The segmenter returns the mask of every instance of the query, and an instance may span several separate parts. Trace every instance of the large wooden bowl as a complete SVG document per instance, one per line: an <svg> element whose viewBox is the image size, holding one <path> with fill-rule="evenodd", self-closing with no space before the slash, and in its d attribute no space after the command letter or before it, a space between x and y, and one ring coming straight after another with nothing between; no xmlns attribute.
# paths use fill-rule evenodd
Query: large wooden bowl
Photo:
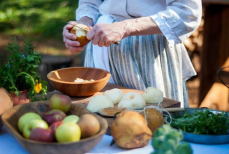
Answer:
<svg viewBox="0 0 229 154"><path fill-rule="evenodd" d="M90 96L103 89L107 83L110 77L110 73L104 70L96 68L84 67L69 67L71 68L67 68L55 70L48 73L47 77L54 88L59 91L67 95L72 96ZM77 78L80 78L85 80L89 80L89 82L78 83L74 82ZM96 81L90 81L92 79Z"/></svg>
<svg viewBox="0 0 229 154"><path fill-rule="evenodd" d="M54 142L50 143L40 142L27 139L25 139L19 131L17 124L20 117L24 114L28 112L33 112L37 113L42 116L46 111L50 110L48 103L40 101L41 102L32 102L28 104L19 105L12 108L6 111L2 114L2 117L3 123L9 133L13 135L16 139L29 153L36 154L81 154L85 153L89 151L101 140L102 136L106 133L108 125L106 120L99 116L93 113L86 109L85 105L81 104L72 104L71 108L68 114L72 114L80 116L84 114L88 113L92 114L99 120L101 128L99 132L95 135L89 138L81 139L81 140L77 142L61 143Z"/></svg>

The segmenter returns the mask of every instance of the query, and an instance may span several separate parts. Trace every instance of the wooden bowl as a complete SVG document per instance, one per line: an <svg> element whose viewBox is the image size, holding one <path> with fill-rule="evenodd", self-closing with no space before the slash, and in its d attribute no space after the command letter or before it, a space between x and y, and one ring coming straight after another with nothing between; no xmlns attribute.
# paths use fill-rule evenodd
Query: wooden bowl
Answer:
<svg viewBox="0 0 229 154"><path fill-rule="evenodd" d="M96 68L84 67L69 67L71 68L67 68L55 70L48 73L47 77L54 88L64 94L71 96L90 96L103 89L107 83L110 77L110 73L105 70L100 69ZM89 80L89 82L85 82L79 83L73 82L78 78L80 78L85 80ZM96 80L94 81L90 81L91 79Z"/></svg>
<svg viewBox="0 0 229 154"><path fill-rule="evenodd" d="M33 102L28 104L24 104L16 106L6 111L2 114L2 117L3 123L8 132L13 135L16 139L29 153L38 154L42 154L47 153L52 154L80 154L85 153L89 151L101 140L102 136L106 133L108 125L106 120L99 116L93 113L86 109L85 105L81 104L73 104L72 103L70 111L66 114L71 114L79 116L88 113L92 114L99 120L101 128L99 132L95 135L89 138L81 139L80 141L76 142L60 143L54 142L50 143L34 141L33 140L25 139L19 131L17 124L20 117L24 114L28 112L33 112L37 113L42 116L45 112L50 110L48 103L47 102L38 101L40 102Z"/></svg>

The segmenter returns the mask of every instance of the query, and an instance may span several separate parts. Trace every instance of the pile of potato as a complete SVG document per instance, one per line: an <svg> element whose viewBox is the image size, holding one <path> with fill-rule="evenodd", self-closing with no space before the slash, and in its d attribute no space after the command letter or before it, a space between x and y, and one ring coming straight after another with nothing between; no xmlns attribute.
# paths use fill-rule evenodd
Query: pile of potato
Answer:
<svg viewBox="0 0 229 154"><path fill-rule="evenodd" d="M159 103L163 101L163 92L160 90L153 87L148 87L144 93L142 94L140 94L136 92L129 92L125 94L124 93L122 90L115 88L110 90L104 91L106 92L102 95L98 95L91 98L88 104L87 109L88 109L93 112L99 112L101 109L109 107L113 107L117 104L118 107L121 107L131 109L141 109L145 107L146 105L146 103Z"/></svg>

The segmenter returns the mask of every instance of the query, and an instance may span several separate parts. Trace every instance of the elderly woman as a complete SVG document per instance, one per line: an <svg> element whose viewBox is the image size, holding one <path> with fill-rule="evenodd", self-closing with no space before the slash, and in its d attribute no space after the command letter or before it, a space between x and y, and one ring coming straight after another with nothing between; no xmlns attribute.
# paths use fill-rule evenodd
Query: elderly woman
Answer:
<svg viewBox="0 0 229 154"><path fill-rule="evenodd" d="M92 26L91 30L87 34L87 38L92 41L87 45L85 57L85 67L95 67L104 69L110 72L112 76L109 82L128 87L144 91L148 87L154 87L163 91L164 97L176 100L181 102L181 107L189 107L188 97L186 85L186 80L197 74L196 73L190 60L186 50L182 42L194 32L198 27L201 21L202 9L201 0L195 0L123 0L119 1L111 0L79 0L79 6L76 12L76 17L77 23L81 23ZM77 36L68 32L73 26L69 24L63 28L63 39L67 48L72 52L81 52L83 48L79 47L80 43L74 40ZM119 41L119 45L113 44Z"/></svg>

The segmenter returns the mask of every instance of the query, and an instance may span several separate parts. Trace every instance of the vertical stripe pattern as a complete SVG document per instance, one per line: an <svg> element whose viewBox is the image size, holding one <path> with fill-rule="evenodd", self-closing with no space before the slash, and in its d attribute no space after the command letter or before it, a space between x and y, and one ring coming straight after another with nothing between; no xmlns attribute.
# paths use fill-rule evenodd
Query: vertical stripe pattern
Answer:
<svg viewBox="0 0 229 154"><path fill-rule="evenodd" d="M164 97L179 101L180 101L182 107L189 107L187 91L186 84L182 77L182 52L182 48L183 44L179 44L175 46L169 46L169 43L163 35L148 35L144 36L133 36L125 38L121 40L119 45L112 44L108 49L109 57L110 72L114 80L115 84L127 87L144 91L148 87L152 86L163 91ZM87 50L85 56L85 67L94 67L93 59L92 55L92 43L90 42L87 47Z"/></svg>

